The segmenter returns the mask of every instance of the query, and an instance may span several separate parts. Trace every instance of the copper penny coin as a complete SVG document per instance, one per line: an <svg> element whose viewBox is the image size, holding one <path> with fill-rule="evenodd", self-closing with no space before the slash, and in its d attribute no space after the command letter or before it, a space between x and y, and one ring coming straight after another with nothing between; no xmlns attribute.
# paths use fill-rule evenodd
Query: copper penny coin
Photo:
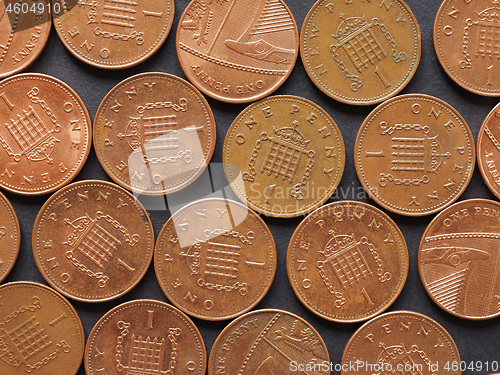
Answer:
<svg viewBox="0 0 500 375"><path fill-rule="evenodd" d="M112 183L94 180L75 182L63 188L49 198L38 214L34 224L32 242L34 258L40 271L49 284L63 294L73 299L86 302L100 302L117 298L132 289L145 274L152 258L154 247L154 233L148 214L139 201L128 192Z"/></svg>
<svg viewBox="0 0 500 375"><path fill-rule="evenodd" d="M269 216L280 217L295 217L311 212L322 204L333 194L341 179L345 162L345 149L341 133L336 124L326 111L311 101L296 96L274 96L262 100L249 106L240 113L230 126L225 139L223 153L224 170L231 187L238 197L254 210Z"/></svg>
<svg viewBox="0 0 500 375"><path fill-rule="evenodd" d="M12 205L5 196L0 191L0 217L2 218L2 222L0 225L0 282L4 280L13 267L18 256L21 238L20 233L20 228L17 216Z"/></svg>
<svg viewBox="0 0 500 375"><path fill-rule="evenodd" d="M435 51L442 66L451 79L463 88L476 94L488 96L500 96L500 67L499 21L500 7L497 0L476 0L472 1L444 0L436 15L433 32Z"/></svg>
<svg viewBox="0 0 500 375"><path fill-rule="evenodd" d="M342 366L341 375L365 375L379 373L419 374L426 375L439 374L460 375L460 356L456 345L449 333L438 323L429 317L419 313L408 311L395 311L393 312L385 313L367 322L357 330L347 344L341 362ZM458 368L453 371L454 363L458 364Z"/></svg>
<svg viewBox="0 0 500 375"><path fill-rule="evenodd" d="M0 3L0 79L21 71L28 67L42 52L49 37L51 25L51 4L49 0L33 0L29 2L21 0L5 0Z"/></svg>
<svg viewBox="0 0 500 375"><path fill-rule="evenodd" d="M206 350L201 334L192 321L184 314L176 308L166 303L160 301L143 299L130 301L115 307L105 314L96 324L89 335L85 350L85 367L87 375L112 374L122 374L152 375L169 374L204 375L206 368Z"/></svg>
<svg viewBox="0 0 500 375"><path fill-rule="evenodd" d="M423 235L419 248L418 261L421 280L429 296L442 308L446 311L461 318L481 320L500 316L500 203L483 199L472 199L459 202L443 211L432 220Z"/></svg>
<svg viewBox="0 0 500 375"><path fill-rule="evenodd" d="M252 311L234 320L220 333L211 349L208 365L208 375L224 374L253 375L298 373L303 374L330 375L330 363L329 356L326 346L321 337L311 324L302 318L290 312L274 309Z"/></svg>
<svg viewBox="0 0 500 375"><path fill-rule="evenodd" d="M69 86L55 78L46 75L30 73L10 77L0 82L0 117L5 125L0 127L0 162L1 166L0 186L8 191L24 195L39 195L55 191L68 183L79 173L89 154L91 142L91 122L86 108L82 100Z"/></svg>
<svg viewBox="0 0 500 375"><path fill-rule="evenodd" d="M369 319L383 311L393 303L401 292L407 277L409 260L406 242L400 230L391 218L379 209L365 203L350 201L339 201L320 207L301 222L295 231L289 243L286 262L289 280L295 293L304 305L320 317L337 322L357 322Z"/></svg>
<svg viewBox="0 0 500 375"><path fill-rule="evenodd" d="M126 79L113 88L105 97L99 107L94 120L94 147L100 163L111 178L121 186L139 194L159 195L175 192L190 184L204 171L214 151L216 134L215 120L208 103L198 90L186 81L173 75L162 73L143 73Z"/></svg>
<svg viewBox="0 0 500 375"><path fill-rule="evenodd" d="M139 64L148 58L159 49L167 37L172 25L174 14L174 0L152 0L148 1L126 0L84 0L74 1L54 0L54 26L61 40L67 49L76 57L86 63L100 68L113 69L125 68Z"/></svg>
<svg viewBox="0 0 500 375"><path fill-rule="evenodd" d="M401 0L380 3L361 0L319 0L313 6L304 20L300 37L300 51L303 64L310 78L317 87L327 95L341 102L358 105L368 105L382 102L400 92L408 83L415 73L420 60L421 48L421 39L419 25L410 8Z"/></svg>
<svg viewBox="0 0 500 375"><path fill-rule="evenodd" d="M276 90L289 76L295 64L299 47L299 36L296 23L291 12L282 0L249 0L227 1L208 1L192 0L182 15L177 29L176 44L179 61L186 77L205 94L222 101L237 103L251 102L264 97Z"/></svg>
<svg viewBox="0 0 500 375"><path fill-rule="evenodd" d="M474 140L468 125L459 113L447 103L437 98L422 94L410 94L399 96L388 100L377 107L366 118L360 128L356 139L354 155L356 169L359 180L372 199L385 208L399 214L411 216L420 216L438 212L455 201L466 188L472 176L475 163L475 149Z"/></svg>
<svg viewBox="0 0 500 375"><path fill-rule="evenodd" d="M500 102L488 115L484 121L477 138L477 160L480 171L487 186L496 197L500 199Z"/></svg>
<svg viewBox="0 0 500 375"><path fill-rule="evenodd" d="M269 289L274 277L277 263L276 250L272 235L264 221L249 208L235 201L216 198L209 198L189 204L178 211L167 221L160 233L155 248L155 269L159 283L169 300L186 313L201 319L214 320L231 319L251 309L262 299Z"/></svg>
<svg viewBox="0 0 500 375"><path fill-rule="evenodd" d="M14 282L0 286L0 337L1 349L0 374L19 375L29 373L44 375L77 375L83 357L85 338L83 327L77 312L66 299L49 287L35 282Z"/></svg>

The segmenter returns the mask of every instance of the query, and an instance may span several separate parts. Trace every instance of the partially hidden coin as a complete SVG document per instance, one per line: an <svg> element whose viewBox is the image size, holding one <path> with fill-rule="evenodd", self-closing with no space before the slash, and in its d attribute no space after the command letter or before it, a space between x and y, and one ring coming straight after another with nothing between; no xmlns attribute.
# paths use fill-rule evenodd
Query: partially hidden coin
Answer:
<svg viewBox="0 0 500 375"><path fill-rule="evenodd" d="M357 322L369 319L385 310L396 300L402 289L407 277L409 260L406 242L400 230L391 218L379 209L365 203L350 201L341 201L322 206L305 218L296 229L289 243L286 262L289 280L294 291L303 304L313 312L323 318L338 322Z"/></svg>
<svg viewBox="0 0 500 375"><path fill-rule="evenodd" d="M354 155L356 169L359 180L372 199L385 208L400 215L420 216L438 212L455 201L463 192L471 179L475 163L475 144L471 131L462 116L452 106L437 98L422 94L408 94L392 98L381 104L370 113L361 125L356 139Z"/></svg>
<svg viewBox="0 0 500 375"><path fill-rule="evenodd" d="M166 39L171 28L174 16L174 0L152 0L148 1L120 0L87 0L73 1L55 0L53 6L54 10L53 14L54 26L63 44L74 56L86 63L99 68L114 69L127 68L138 64L147 59L157 51Z"/></svg>
<svg viewBox="0 0 500 375"><path fill-rule="evenodd" d="M43 375L75 375L78 371L83 358L85 339L83 327L77 312L66 299L49 287L35 282L14 282L0 286L0 338L2 354L0 364L0 374L19 375L29 373Z"/></svg>
<svg viewBox="0 0 500 375"><path fill-rule="evenodd" d="M500 102L488 115L484 121L477 137L477 162L484 181L490 190L496 197L500 199Z"/></svg>
<svg viewBox="0 0 500 375"><path fill-rule="evenodd" d="M33 254L39 270L50 285L66 296L76 300L87 302L100 302L117 298L132 289L146 273L152 258L154 247L154 235L152 225L147 212L133 195L112 183L94 180L75 182L63 188L51 196L42 207L34 223L32 238Z"/></svg>
<svg viewBox="0 0 500 375"><path fill-rule="evenodd" d="M21 238L19 222L13 207L6 197L0 191L0 217L2 218L2 222L0 226L0 282L3 281L14 266L19 252Z"/></svg>
<svg viewBox="0 0 500 375"><path fill-rule="evenodd" d="M367 105L379 103L397 94L407 85L415 73L420 60L421 48L421 38L418 22L411 10L403 0L387 2L375 2L360 0L319 0L313 6L305 18L300 34L300 48L301 58L307 73L315 85L328 96L345 103L357 105Z"/></svg>
<svg viewBox="0 0 500 375"><path fill-rule="evenodd" d="M186 313L198 318L210 320L231 319L251 309L262 299L269 289L275 274L277 262L276 250L272 234L262 219L246 206L234 201L216 198L209 198L192 203L180 209L168 220L159 234L155 249L155 269L159 283L169 300Z"/></svg>
<svg viewBox="0 0 500 375"><path fill-rule="evenodd" d="M391 373L440 374L461 375L460 366L456 367L451 365L455 363L460 364L460 358L458 348L449 333L438 323L429 317L419 313L408 311L395 311L380 315L367 322L356 331L349 341L344 351L341 363L341 375L366 375L376 373Z"/></svg>
<svg viewBox="0 0 500 375"><path fill-rule="evenodd" d="M94 120L94 147L100 163L111 178L121 186L138 194L158 195L171 193L179 190L193 182L205 169L214 151L216 134L215 120L209 105L201 93L193 86L181 78L165 73L143 73L126 79L113 88L105 97L99 107Z"/></svg>
<svg viewBox="0 0 500 375"><path fill-rule="evenodd" d="M434 218L428 226L421 239L418 256L418 265L422 282L427 292L434 302L446 311L461 318L481 320L500 316L500 203L483 199L472 199L459 202L447 208Z"/></svg>
<svg viewBox="0 0 500 375"><path fill-rule="evenodd" d="M330 364L328 351L322 338L312 325L302 318L290 312L274 309L252 311L232 321L218 336L211 350L208 365L208 375L225 374L258 375L299 373L313 375L330 375Z"/></svg>
<svg viewBox="0 0 500 375"><path fill-rule="evenodd" d="M264 97L275 91L289 76L295 64L299 47L299 36L296 23L290 10L282 0L260 0L214 1L206 2L198 0L192 0L181 17L177 31L176 42L178 58L185 75L193 84L205 94L222 101L238 103L250 102Z"/></svg>
<svg viewBox="0 0 500 375"><path fill-rule="evenodd" d="M294 96L273 96L252 104L242 111L232 123L224 141L223 156L225 174L235 194L252 209L269 216L280 217L296 217L310 212L325 202L334 192L341 180L345 162L345 149L341 133L336 124L326 111L309 100Z"/></svg>
<svg viewBox="0 0 500 375"><path fill-rule="evenodd" d="M0 127L0 163L2 167L0 175L0 187L15 193L25 195L39 195L55 191L68 183L79 173L89 154L91 143L91 121L83 101L69 86L55 78L41 74L30 73L12 76L0 82L0 119L6 125Z"/></svg>
<svg viewBox="0 0 500 375"><path fill-rule="evenodd" d="M206 350L201 334L194 324L186 315L176 308L164 302L143 299L130 301L115 307L105 314L96 324L89 335L85 349L85 367L87 375L114 374L135 374L154 375L159 374L198 375L204 375L206 368Z"/></svg>
<svg viewBox="0 0 500 375"><path fill-rule="evenodd" d="M29 2L18 0L5 0L0 3L0 78L4 78L21 71L28 67L41 53L45 46L49 36L51 27L51 4L49 0L33 0Z"/></svg>

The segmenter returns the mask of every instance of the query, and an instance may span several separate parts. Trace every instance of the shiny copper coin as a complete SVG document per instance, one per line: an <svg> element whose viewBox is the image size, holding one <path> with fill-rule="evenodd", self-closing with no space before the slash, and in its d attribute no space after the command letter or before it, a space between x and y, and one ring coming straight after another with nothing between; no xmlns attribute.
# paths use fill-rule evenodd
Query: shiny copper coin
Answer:
<svg viewBox="0 0 500 375"><path fill-rule="evenodd" d="M426 375L439 374L460 375L460 357L457 347L449 333L438 323L429 317L419 313L408 311L396 311L383 314L367 322L356 331L346 346L341 362L342 366L341 375L367 375L376 373L393 374L417 374ZM458 368L454 370L453 362L458 364Z"/></svg>
<svg viewBox="0 0 500 375"><path fill-rule="evenodd" d="M74 1L54 0L54 26L61 40L67 49L77 58L89 64L100 68L113 69L125 68L139 64L148 58L159 49L167 37L172 25L174 14L174 0L151 0L147 1L127 0L84 0Z"/></svg>
<svg viewBox="0 0 500 375"><path fill-rule="evenodd" d="M0 187L18 194L29 195L45 194L56 190L67 184L79 173L89 154L91 141L91 122L86 108L82 100L69 86L53 77L41 74L22 74L5 79L0 84L0 120L4 125L0 127Z"/></svg>
<svg viewBox="0 0 500 375"><path fill-rule="evenodd" d="M269 216L280 217L293 217L308 213L321 205L333 194L341 179L345 162L345 150L341 133L336 124L326 111L311 101L296 96L274 96L262 100L249 106L238 115L231 125L224 142L223 157L225 173L232 189L238 197L254 210Z"/></svg>
<svg viewBox="0 0 500 375"><path fill-rule="evenodd" d="M13 207L6 197L0 192L0 217L2 221L0 225L0 282L4 280L13 267L18 255L21 239L19 222Z"/></svg>
<svg viewBox="0 0 500 375"><path fill-rule="evenodd" d="M411 216L420 216L434 213L453 203L466 188L472 176L475 163L475 148L473 136L466 122L456 110L444 101L428 95L418 94L408 94L390 99L380 105L369 114L363 123L356 138L354 156L356 169L359 179L371 198L386 209L399 214Z"/></svg>
<svg viewBox="0 0 500 375"><path fill-rule="evenodd" d="M246 206L231 200L211 198L189 204L178 211L167 221L159 235L155 249L155 270L160 285L170 301L186 313L201 319L216 320L231 319L253 308L264 296L270 288L276 269L276 249L272 235L264 221Z"/></svg>
<svg viewBox="0 0 500 375"><path fill-rule="evenodd" d="M472 1L450 0L444 0L437 13L434 25L434 47L439 60L446 73L461 87L476 94L488 96L500 96L500 56L498 31L499 25L500 6L497 0L476 0Z"/></svg>
<svg viewBox="0 0 500 375"><path fill-rule="evenodd" d="M299 224L290 241L286 260L288 276L294 292L304 305L316 314L326 319L339 322L357 322L369 319L383 311L392 304L401 292L407 277L409 260L405 239L396 224L382 211L365 203L350 201L340 201L323 206L309 215Z"/></svg>
<svg viewBox="0 0 500 375"><path fill-rule="evenodd" d="M175 192L192 183L205 169L214 151L216 134L215 120L208 103L198 90L184 80L172 75L163 73L144 73L126 79L113 88L103 100L96 114L94 122L94 147L100 163L111 178L120 185L139 194L159 195Z"/></svg>
<svg viewBox="0 0 500 375"><path fill-rule="evenodd" d="M293 15L282 0L248 0L214 1L192 0L184 12L179 22L176 39L177 52L180 63L186 77L205 94L222 101L238 103L254 101L268 95L277 89L287 78L294 67L298 52L299 35Z"/></svg>
<svg viewBox="0 0 500 375"><path fill-rule="evenodd" d="M85 338L83 327L75 309L66 299L52 289L42 284L31 282L15 282L0 286L0 333L1 353L0 374L19 375L28 373L42 375L75 375L78 371L83 357Z"/></svg>
<svg viewBox="0 0 500 375"><path fill-rule="evenodd" d="M477 138L477 160L480 171L486 184L493 194L500 199L500 102L488 115L484 121Z"/></svg>
<svg viewBox="0 0 500 375"><path fill-rule="evenodd" d="M154 233L148 214L137 199L123 189L109 182L89 180L77 182L66 186L50 197L41 209L34 223L32 239L33 253L39 270L50 285L68 297L85 302L100 302L117 298L132 289L144 275L151 261L154 248Z"/></svg>
<svg viewBox="0 0 500 375"><path fill-rule="evenodd" d="M21 71L30 65L41 53L44 48L50 34L51 22L51 4L49 0L33 0L29 2L18 0L5 0L0 2L0 79Z"/></svg>
<svg viewBox="0 0 500 375"><path fill-rule="evenodd" d="M433 219L424 233L420 244L418 258L420 276L426 290L431 298L442 308L446 311L461 318L481 320L500 316L500 203L493 201L481 199L472 199L459 202L443 211Z"/></svg>
<svg viewBox="0 0 500 375"><path fill-rule="evenodd" d="M144 299L126 302L110 310L95 325L88 338L85 350L85 367L87 375L114 374L121 374L154 375L158 374L195 375L204 375L206 368L206 352L202 336L192 321L184 314L176 308L164 302Z"/></svg>
<svg viewBox="0 0 500 375"><path fill-rule="evenodd" d="M301 58L308 75L315 85L328 96L345 103L359 105L366 105L378 103L395 95L405 87L414 75L420 60L421 48L420 26L410 8L401 0L381 3L361 0L318 0L306 16L301 30L300 43Z"/></svg>
<svg viewBox="0 0 500 375"><path fill-rule="evenodd" d="M321 337L311 324L295 314L285 311L274 309L252 311L234 320L220 333L211 349L208 365L208 375L224 374L247 375L287 374L296 373L314 375L330 375L329 356L326 346Z"/></svg>

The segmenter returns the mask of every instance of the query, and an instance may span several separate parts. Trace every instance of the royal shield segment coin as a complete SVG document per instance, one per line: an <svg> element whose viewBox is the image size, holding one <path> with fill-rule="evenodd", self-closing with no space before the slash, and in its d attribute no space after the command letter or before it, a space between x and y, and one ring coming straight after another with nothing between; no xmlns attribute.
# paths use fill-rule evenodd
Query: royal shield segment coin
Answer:
<svg viewBox="0 0 500 375"><path fill-rule="evenodd" d="M480 171L487 186L496 197L500 199L500 104L498 104L488 115L484 121L477 138L477 160Z"/></svg>
<svg viewBox="0 0 500 375"><path fill-rule="evenodd" d="M0 282L4 280L13 267L17 259L20 246L21 237L18 219L13 207L6 197L0 192L0 217L2 221L0 228Z"/></svg>

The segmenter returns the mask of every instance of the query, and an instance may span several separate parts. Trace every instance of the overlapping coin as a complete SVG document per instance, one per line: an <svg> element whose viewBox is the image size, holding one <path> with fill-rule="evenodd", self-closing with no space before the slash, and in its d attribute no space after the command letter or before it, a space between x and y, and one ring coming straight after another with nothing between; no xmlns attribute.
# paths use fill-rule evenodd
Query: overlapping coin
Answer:
<svg viewBox="0 0 500 375"><path fill-rule="evenodd" d="M8 274L12 269L17 259L21 240L20 228L18 219L13 207L6 197L0 192L0 217L2 221L0 225L0 282L3 281Z"/></svg>
<svg viewBox="0 0 500 375"><path fill-rule="evenodd" d="M498 104L488 115L484 121L477 137L477 162L482 175L485 182L488 187L495 196L500 199L500 104Z"/></svg>

